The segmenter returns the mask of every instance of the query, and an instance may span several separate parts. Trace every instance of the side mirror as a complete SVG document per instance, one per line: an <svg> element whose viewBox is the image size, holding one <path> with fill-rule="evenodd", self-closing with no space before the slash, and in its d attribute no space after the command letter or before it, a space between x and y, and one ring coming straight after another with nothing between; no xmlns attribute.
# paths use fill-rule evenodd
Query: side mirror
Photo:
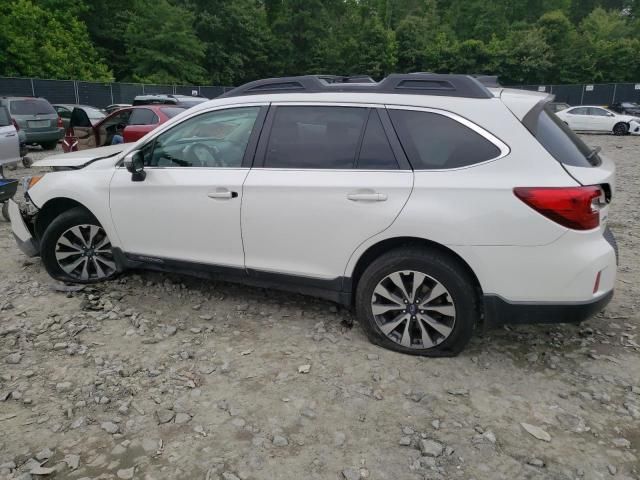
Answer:
<svg viewBox="0 0 640 480"><path fill-rule="evenodd" d="M144 170L144 158L141 151L135 150L127 154L124 159L124 164L126 168L132 175L132 181L138 182L143 181L146 177L146 173Z"/></svg>

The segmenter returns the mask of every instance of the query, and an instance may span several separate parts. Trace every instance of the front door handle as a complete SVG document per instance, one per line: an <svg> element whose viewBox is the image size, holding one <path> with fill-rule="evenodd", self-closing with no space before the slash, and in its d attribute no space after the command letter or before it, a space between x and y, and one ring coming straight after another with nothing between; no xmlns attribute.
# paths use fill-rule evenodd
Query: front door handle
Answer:
<svg viewBox="0 0 640 480"><path fill-rule="evenodd" d="M351 193L347 194L347 198L352 201L378 202L387 200L387 195L382 193L378 193L374 192L375 193Z"/></svg>
<svg viewBox="0 0 640 480"><path fill-rule="evenodd" d="M208 197L214 199L230 199L235 198L238 196L238 192L230 191L226 189L219 189L215 191L208 193Z"/></svg>

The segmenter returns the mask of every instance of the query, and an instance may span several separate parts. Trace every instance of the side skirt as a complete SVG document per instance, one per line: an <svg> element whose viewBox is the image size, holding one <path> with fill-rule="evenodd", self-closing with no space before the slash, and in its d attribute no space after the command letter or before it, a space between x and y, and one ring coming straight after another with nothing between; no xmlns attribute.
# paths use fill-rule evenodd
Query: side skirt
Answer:
<svg viewBox="0 0 640 480"><path fill-rule="evenodd" d="M184 274L204 279L242 284L257 287L287 291L329 300L350 308L352 304L352 293L343 287L352 285L350 279L343 277L328 280L249 269L238 268L159 258L127 253L118 248L113 248L113 255L120 272L130 269L141 269L172 273Z"/></svg>

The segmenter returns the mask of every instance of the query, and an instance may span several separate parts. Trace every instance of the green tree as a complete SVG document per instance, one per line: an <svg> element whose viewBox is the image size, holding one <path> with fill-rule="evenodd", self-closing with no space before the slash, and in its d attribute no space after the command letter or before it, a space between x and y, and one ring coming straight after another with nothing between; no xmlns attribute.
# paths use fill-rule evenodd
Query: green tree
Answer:
<svg viewBox="0 0 640 480"><path fill-rule="evenodd" d="M4 2L0 7L0 74L7 76L32 76L44 78L65 79L71 78L86 80L108 81L113 79L111 71L98 55L90 40L85 24L76 17L73 8L80 7L74 3L70 4L71 10L52 10L44 8L28 0L17 0L13 2Z"/></svg>
<svg viewBox="0 0 640 480"><path fill-rule="evenodd" d="M170 3L166 0L134 0L132 5L131 20L127 25L122 36L129 65L127 80L155 83L198 83L207 81L206 72L202 65L205 55L205 45L195 34L193 28L194 16L190 11Z"/></svg>

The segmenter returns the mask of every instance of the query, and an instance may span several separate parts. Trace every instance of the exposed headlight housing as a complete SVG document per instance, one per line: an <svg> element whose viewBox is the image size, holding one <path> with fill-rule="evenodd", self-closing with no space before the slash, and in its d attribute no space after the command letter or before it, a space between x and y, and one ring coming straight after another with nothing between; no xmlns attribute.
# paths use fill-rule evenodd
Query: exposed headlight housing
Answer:
<svg viewBox="0 0 640 480"><path fill-rule="evenodd" d="M23 188L25 192L26 192L31 188L37 184L44 176L44 174L40 175L36 175L23 178L22 183Z"/></svg>

